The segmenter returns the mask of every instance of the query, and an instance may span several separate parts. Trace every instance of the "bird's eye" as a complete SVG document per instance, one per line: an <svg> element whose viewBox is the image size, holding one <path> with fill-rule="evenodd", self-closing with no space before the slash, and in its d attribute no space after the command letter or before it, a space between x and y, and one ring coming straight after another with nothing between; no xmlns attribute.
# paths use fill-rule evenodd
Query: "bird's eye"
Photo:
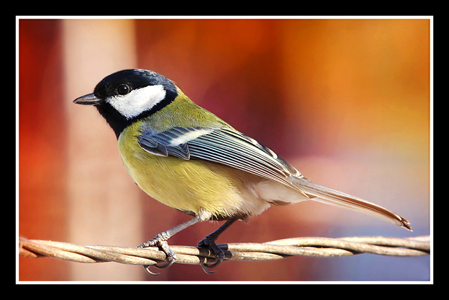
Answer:
<svg viewBox="0 0 449 300"><path fill-rule="evenodd" d="M126 84L122 84L117 87L117 93L121 95L125 95L129 93L131 90L130 86Z"/></svg>

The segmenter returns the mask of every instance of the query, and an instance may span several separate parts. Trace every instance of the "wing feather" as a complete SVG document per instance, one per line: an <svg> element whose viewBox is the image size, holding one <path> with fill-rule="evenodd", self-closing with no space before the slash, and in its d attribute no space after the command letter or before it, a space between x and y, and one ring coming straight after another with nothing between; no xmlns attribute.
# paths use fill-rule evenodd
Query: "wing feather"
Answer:
<svg viewBox="0 0 449 300"><path fill-rule="evenodd" d="M167 131L162 132L158 132L146 126L144 126L138 139L141 146L146 151L155 155L164 156L172 156L187 160L190 159L200 159L228 166L259 176L276 181L294 188L298 188L289 181L289 176L301 176L299 172L289 164L280 158L272 151L251 138L239 132L225 128L218 128L196 127L187 128L175 127Z"/></svg>
<svg viewBox="0 0 449 300"><path fill-rule="evenodd" d="M377 205L361 199L321 185L312 182L303 177L300 172L284 160L276 155L273 151L241 133L227 128L218 128L196 127L187 128L175 127L163 132L159 132L144 125L141 130L141 134L138 138L139 143L144 150L152 154L160 156L171 156L186 160L193 159L199 159L227 166L284 184L309 198L325 203L351 209L373 215L405 228L411 230L410 223L399 215Z"/></svg>

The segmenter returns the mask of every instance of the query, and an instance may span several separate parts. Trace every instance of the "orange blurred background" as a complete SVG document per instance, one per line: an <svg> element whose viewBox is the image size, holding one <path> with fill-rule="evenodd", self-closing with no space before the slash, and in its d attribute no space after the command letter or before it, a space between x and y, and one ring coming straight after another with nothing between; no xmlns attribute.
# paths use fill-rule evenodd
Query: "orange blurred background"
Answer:
<svg viewBox="0 0 449 300"><path fill-rule="evenodd" d="M280 19L220 19L140 19L136 20L96 19L23 19L18 20L19 63L19 235L31 239L44 239L83 244L105 244L136 246L161 232L190 218L151 199L134 184L121 163L114 134L94 108L74 105L72 100L93 90L96 84L108 74L126 68L142 68L154 70L173 80L192 100L227 121L236 128L272 149L295 166L310 179L387 207L410 220L414 229L412 233L372 217L318 203L308 202L286 207L274 207L247 223L238 222L222 235L218 242L262 242L295 236L316 236L335 237L373 235L404 237L430 234L430 19ZM197 266L175 264L156 277L147 275L141 267L109 263L101 264L80 264L50 259L19 258L19 281L198 280L295 280L430 280L430 257L396 258L370 255L330 258L295 257L273 262L224 262L213 275L207 275ZM206 222L187 229L170 240L171 244L193 245L220 225Z"/></svg>

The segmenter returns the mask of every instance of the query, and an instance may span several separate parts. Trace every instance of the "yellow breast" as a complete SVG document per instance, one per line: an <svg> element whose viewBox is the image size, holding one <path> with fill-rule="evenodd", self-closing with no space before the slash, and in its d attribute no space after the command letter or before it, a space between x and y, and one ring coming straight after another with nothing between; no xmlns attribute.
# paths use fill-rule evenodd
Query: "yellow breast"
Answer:
<svg viewBox="0 0 449 300"><path fill-rule="evenodd" d="M140 146L135 135L138 124L134 124L125 129L121 134L118 141L119 149L123 162L130 175L140 188L153 198L170 207L183 211L198 214L201 210L209 213L216 218L224 218L239 215L244 215L248 212L255 212L253 206L261 206L262 211L269 206L265 201L262 202L249 192L246 186L246 175L252 176L243 172L227 167L197 160L187 160L171 157L162 157L151 154L143 150Z"/></svg>

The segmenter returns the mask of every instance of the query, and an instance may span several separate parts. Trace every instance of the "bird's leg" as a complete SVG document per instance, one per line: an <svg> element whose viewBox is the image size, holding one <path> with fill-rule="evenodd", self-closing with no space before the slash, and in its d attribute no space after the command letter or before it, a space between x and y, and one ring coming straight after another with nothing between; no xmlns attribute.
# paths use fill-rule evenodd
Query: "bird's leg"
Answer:
<svg viewBox="0 0 449 300"><path fill-rule="evenodd" d="M176 255L171 249L168 244L167 240L177 233L192 225L204 220L204 216L200 215L174 227L157 235L153 238L137 247L142 248L156 246L162 251L166 254L167 263L163 265L156 265L156 267L161 268L166 268L172 265L176 260ZM151 274L156 275L149 270L149 266L144 266L145 270Z"/></svg>
<svg viewBox="0 0 449 300"><path fill-rule="evenodd" d="M214 263L210 264L202 263L201 266L205 272L209 274L213 273L214 272L207 270L217 266L222 262L225 256L224 251L217 246L215 242L218 237L222 233L238 219L232 219L227 221L215 231L212 233L208 235L202 240L198 243L198 247L204 247L209 248L214 252L216 256L216 260Z"/></svg>

